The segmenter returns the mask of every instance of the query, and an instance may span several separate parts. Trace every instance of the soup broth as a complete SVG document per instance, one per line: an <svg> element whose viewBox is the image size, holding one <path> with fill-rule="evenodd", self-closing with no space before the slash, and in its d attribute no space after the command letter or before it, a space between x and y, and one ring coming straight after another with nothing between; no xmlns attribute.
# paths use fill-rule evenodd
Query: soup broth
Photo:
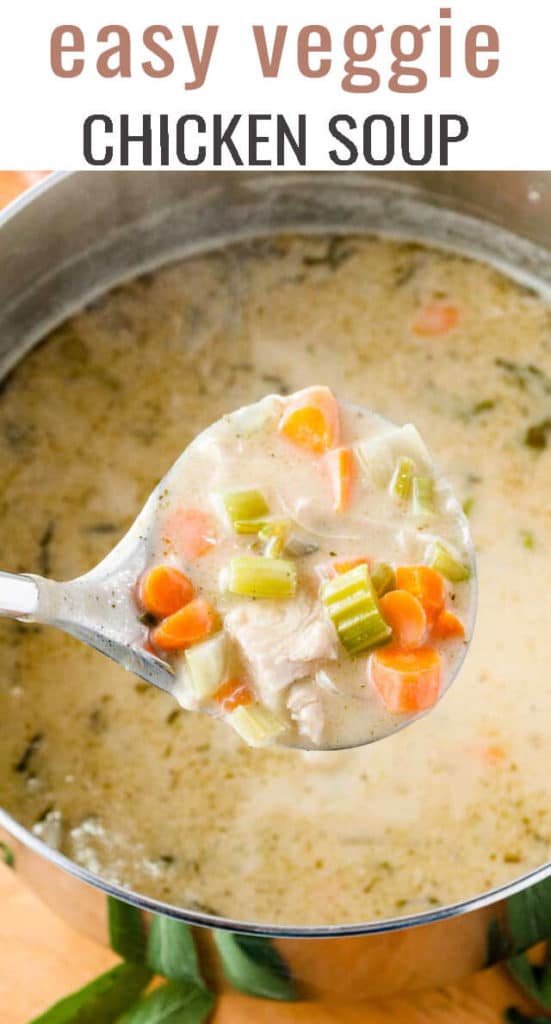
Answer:
<svg viewBox="0 0 551 1024"><path fill-rule="evenodd" d="M180 710L172 700L75 641L52 630L5 621L0 624L0 796L8 811L52 846L112 881L180 905L247 920L276 924L313 925L346 923L411 913L469 897L536 867L551 856L550 763L551 684L548 645L551 600L545 571L551 552L551 432L548 427L551 375L551 316L546 301L483 263L417 245L366 237L280 237L243 243L187 259L120 287L56 330L14 370L0 398L1 518L0 565L69 579L93 566L124 533L156 482L196 433L223 414L273 391L285 394L317 381L395 421L416 423L469 512L478 557L479 612L471 651L453 687L429 717L371 747L347 752L311 753L280 749L251 750L220 722ZM436 331L416 328L423 311L436 305L455 308L455 319Z"/></svg>

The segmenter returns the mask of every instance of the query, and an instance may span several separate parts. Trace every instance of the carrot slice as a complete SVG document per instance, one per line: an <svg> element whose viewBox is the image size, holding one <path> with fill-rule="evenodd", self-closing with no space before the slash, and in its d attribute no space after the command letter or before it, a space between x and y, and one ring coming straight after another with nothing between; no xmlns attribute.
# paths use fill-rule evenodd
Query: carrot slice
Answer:
<svg viewBox="0 0 551 1024"><path fill-rule="evenodd" d="M214 630L217 620L216 613L210 604L203 598L195 598L179 610L166 618L151 632L150 636L153 643L158 647L167 651L174 651L184 649L204 639Z"/></svg>
<svg viewBox="0 0 551 1024"><path fill-rule="evenodd" d="M395 713L417 712L430 708L437 702L440 690L442 669L440 656L434 648L427 646L406 652L393 645L376 650L369 660L370 679L390 712Z"/></svg>
<svg viewBox="0 0 551 1024"><path fill-rule="evenodd" d="M465 635L465 630L462 622L455 614L447 610L443 610L435 621L432 631L432 637L439 639L464 639Z"/></svg>
<svg viewBox="0 0 551 1024"><path fill-rule="evenodd" d="M328 466L330 479L334 497L334 508L336 512L345 512L351 503L355 481L357 476L357 465L353 451L349 448L339 448L328 453Z"/></svg>
<svg viewBox="0 0 551 1024"><path fill-rule="evenodd" d="M498 744L493 744L486 747L482 754L483 759L487 764L492 765L498 764L506 758L506 752L504 747Z"/></svg>
<svg viewBox="0 0 551 1024"><path fill-rule="evenodd" d="M340 432L340 419L338 403L328 387L312 387L300 391L286 402L279 426L280 433L295 445L317 455L322 454L338 444Z"/></svg>
<svg viewBox="0 0 551 1024"><path fill-rule="evenodd" d="M206 555L216 543L216 527L213 519L208 513L196 508L177 509L172 512L165 522L163 528L163 540L186 559L192 560Z"/></svg>
<svg viewBox="0 0 551 1024"><path fill-rule="evenodd" d="M444 608L447 594L445 581L441 574L428 566L409 566L401 567L396 570L396 588L410 592L421 604L425 611L429 625L434 622Z"/></svg>
<svg viewBox="0 0 551 1024"><path fill-rule="evenodd" d="M379 605L382 616L391 628L393 633L393 639L398 646L406 648L420 647L425 637L427 625L427 618L426 613L418 598L408 591L404 590L394 590L384 595L380 600Z"/></svg>
<svg viewBox="0 0 551 1024"><path fill-rule="evenodd" d="M172 614L189 602L194 597L194 588L192 582L184 574L174 567L163 565L159 565L150 569L142 576L139 587L139 598L144 609L158 618L163 618Z"/></svg>
<svg viewBox="0 0 551 1024"><path fill-rule="evenodd" d="M413 334L424 337L439 337L447 334L456 327L459 321L460 311L458 307L452 304L436 302L425 305L418 311L412 325Z"/></svg>
<svg viewBox="0 0 551 1024"><path fill-rule="evenodd" d="M228 713L240 706L248 706L254 702L254 696L248 687L239 680L229 679L221 685L215 693L213 699L220 704L223 712Z"/></svg>
<svg viewBox="0 0 551 1024"><path fill-rule="evenodd" d="M364 556L345 560L337 560L332 563L330 567L331 575L343 574L356 567L364 564L370 567L370 560Z"/></svg>

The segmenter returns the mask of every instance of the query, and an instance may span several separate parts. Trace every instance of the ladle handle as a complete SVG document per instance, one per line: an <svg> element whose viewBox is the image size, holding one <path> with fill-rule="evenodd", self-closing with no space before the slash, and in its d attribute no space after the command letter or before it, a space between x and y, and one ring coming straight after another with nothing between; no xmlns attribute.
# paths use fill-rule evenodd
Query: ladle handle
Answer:
<svg viewBox="0 0 551 1024"><path fill-rule="evenodd" d="M33 618L38 611L40 594L38 582L32 576L14 574L6 572L0 572L0 615L24 620Z"/></svg>

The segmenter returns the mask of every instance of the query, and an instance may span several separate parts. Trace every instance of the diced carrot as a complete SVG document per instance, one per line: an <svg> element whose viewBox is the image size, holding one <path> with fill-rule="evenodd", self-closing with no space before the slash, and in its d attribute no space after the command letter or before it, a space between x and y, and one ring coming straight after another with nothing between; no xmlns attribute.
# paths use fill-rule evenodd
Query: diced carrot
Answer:
<svg viewBox="0 0 551 1024"><path fill-rule="evenodd" d="M462 622L455 614L447 610L443 610L439 615L434 624L432 631L432 636L437 639L464 639L465 635L465 630Z"/></svg>
<svg viewBox="0 0 551 1024"><path fill-rule="evenodd" d="M248 706L254 702L254 696L248 687L239 680L229 679L221 685L214 695L213 699L220 705L224 713L228 713L240 706Z"/></svg>
<svg viewBox="0 0 551 1024"><path fill-rule="evenodd" d="M490 765L494 765L503 761L506 756L506 751L500 744L491 744L484 749L482 753L483 760Z"/></svg>
<svg viewBox="0 0 551 1024"><path fill-rule="evenodd" d="M196 508L178 508L172 512L163 525L163 539L174 550L188 560L193 560L207 554L215 544L217 539L216 526L213 519L208 513Z"/></svg>
<svg viewBox="0 0 551 1024"><path fill-rule="evenodd" d="M156 627L151 631L150 638L157 647L167 651L174 651L184 649L204 639L214 630L217 620L216 613L210 604L203 598L195 598L179 610L166 618Z"/></svg>
<svg viewBox="0 0 551 1024"><path fill-rule="evenodd" d="M440 690L442 669L440 656L434 648L427 646L406 652L393 645L375 651L368 661L371 680L388 709L393 713L417 712L430 708L437 702Z"/></svg>
<svg viewBox="0 0 551 1024"><path fill-rule="evenodd" d="M427 616L428 624L432 624L440 614L444 607L447 594L445 581L441 574L428 566L421 565L419 566L409 566L401 567L396 570L396 588L408 591L416 597L423 607Z"/></svg>
<svg viewBox="0 0 551 1024"><path fill-rule="evenodd" d="M345 560L337 560L331 563L330 569L331 575L343 574L356 567L363 564L370 566L370 560L364 556Z"/></svg>
<svg viewBox="0 0 551 1024"><path fill-rule="evenodd" d="M456 305L438 302L427 304L419 309L412 324L413 333L423 337L439 337L447 334L456 327L459 321L460 311Z"/></svg>
<svg viewBox="0 0 551 1024"><path fill-rule="evenodd" d="M334 497L334 508L336 512L345 512L351 503L355 481L357 476L357 465L354 453L351 448L339 448L329 452L327 458L330 479Z"/></svg>
<svg viewBox="0 0 551 1024"><path fill-rule="evenodd" d="M394 590L386 594L381 598L379 603L381 614L392 630L394 642L399 646L405 648L420 647L424 640L427 627L427 617L424 609L419 600L411 593L405 590Z"/></svg>
<svg viewBox="0 0 551 1024"><path fill-rule="evenodd" d="M158 618L163 618L172 614L189 602L194 597L194 588L192 582L184 574L174 567L163 565L159 565L150 569L142 576L139 587L139 598L144 609Z"/></svg>
<svg viewBox="0 0 551 1024"><path fill-rule="evenodd" d="M340 433L340 416L338 403L328 387L312 387L300 391L286 402L279 426L280 433L296 446L301 447L314 454L319 455L338 445Z"/></svg>

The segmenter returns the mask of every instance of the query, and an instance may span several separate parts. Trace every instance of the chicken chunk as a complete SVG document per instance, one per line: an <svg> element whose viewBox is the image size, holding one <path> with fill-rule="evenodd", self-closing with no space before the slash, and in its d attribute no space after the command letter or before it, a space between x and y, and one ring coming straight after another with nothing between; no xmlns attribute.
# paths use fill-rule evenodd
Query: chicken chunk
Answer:
<svg viewBox="0 0 551 1024"><path fill-rule="evenodd" d="M320 661L337 659L337 638L333 625L325 615L323 608L314 604L304 596L291 601L259 601L242 603L230 610L225 616L225 628L238 645L244 657L250 665L259 688L262 699L270 704L270 698L278 694L296 680L314 674Z"/></svg>
<svg viewBox="0 0 551 1024"><path fill-rule="evenodd" d="M287 698L287 706L292 718L296 723L300 734L309 738L316 744L321 743L325 719L322 696L318 687L314 682L308 681L306 682L297 682L290 687Z"/></svg>

